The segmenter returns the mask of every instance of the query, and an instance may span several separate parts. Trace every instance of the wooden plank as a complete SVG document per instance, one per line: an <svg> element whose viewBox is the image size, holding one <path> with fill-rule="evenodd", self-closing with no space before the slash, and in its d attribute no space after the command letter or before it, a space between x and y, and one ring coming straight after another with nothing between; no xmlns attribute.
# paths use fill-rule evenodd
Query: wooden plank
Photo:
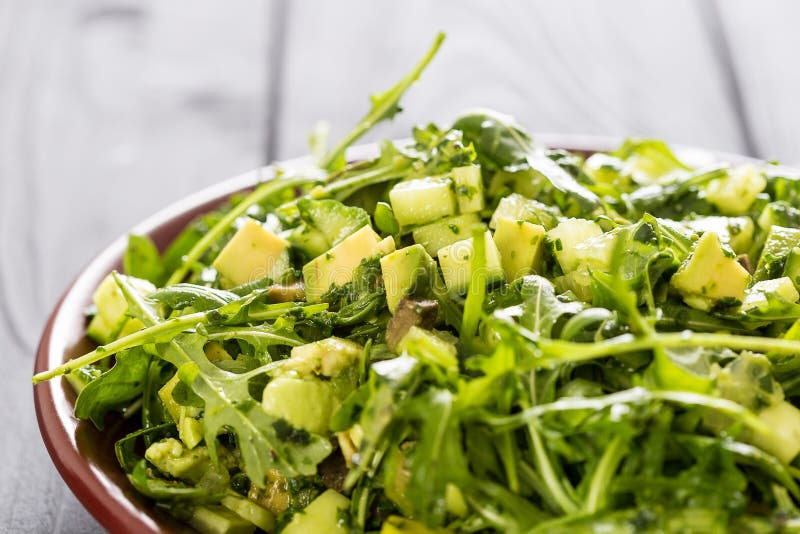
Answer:
<svg viewBox="0 0 800 534"><path fill-rule="evenodd" d="M645 2L635 0L547 2L499 1L377 3L365 0L332 3L319 0L301 0L290 4L287 50L283 80L278 155L285 157L303 153L306 133L319 118L332 122L334 136L341 135L367 108L367 92L384 89L401 76L424 51L438 29L448 31L448 39L438 57L405 101L406 112L370 137L406 136L412 124L429 120L448 121L464 107L487 106L513 114L533 131L568 133L659 136L675 142L735 151L745 147L714 48L696 5L692 0Z"/></svg>
<svg viewBox="0 0 800 534"><path fill-rule="evenodd" d="M97 532L99 528L66 489L47 456L36 429L29 384L33 349L47 313L71 278L102 246L150 213L200 187L259 165L265 158L269 60L272 5L255 0L150 2L145 0L110 0L49 2L45 0L10 0L0 3L0 243L0 346L4 346L4 371L11 380L0 390L1 426L14 431L0 433L0 451L5 459L0 465L0 524L12 532Z"/></svg>
<svg viewBox="0 0 800 534"><path fill-rule="evenodd" d="M721 19L725 39L730 47L730 58L742 96L744 113L751 128L757 155L770 159L777 159L789 164L800 165L800 73L797 67L796 53L800 46L800 35L797 31L797 22L800 18L800 4L789 0L771 0L757 3L738 0L715 1L716 13Z"/></svg>

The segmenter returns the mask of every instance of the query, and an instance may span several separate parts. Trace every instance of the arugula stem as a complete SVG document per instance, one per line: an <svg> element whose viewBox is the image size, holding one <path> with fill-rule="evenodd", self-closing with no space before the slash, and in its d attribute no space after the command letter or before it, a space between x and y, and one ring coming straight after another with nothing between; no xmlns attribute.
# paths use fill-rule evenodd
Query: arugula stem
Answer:
<svg viewBox="0 0 800 534"><path fill-rule="evenodd" d="M331 169L342 157L347 148L378 123L393 116L398 109L399 100L406 91L418 78L436 54L446 35L440 32L436 37L432 45L424 57L413 69L409 74L394 86L385 92L372 96L372 108L362 120L330 151L320 161L319 166L326 169Z"/></svg>
<svg viewBox="0 0 800 534"><path fill-rule="evenodd" d="M528 422L527 427L532 443L534 455L534 463L544 480L545 485L550 494L551 500L559 505L563 513L574 513L578 509L576 505L567 494L553 466L545 448L535 421L532 420Z"/></svg>
<svg viewBox="0 0 800 534"><path fill-rule="evenodd" d="M304 176L281 178L277 177L260 185L251 193L227 212L192 248L185 256L179 268L174 271L166 282L167 286L181 282L192 267L208 249L212 245L216 242L229 227L252 206L265 200L274 194L286 188L303 185L317 181L318 179Z"/></svg>
<svg viewBox="0 0 800 534"><path fill-rule="evenodd" d="M620 435L614 437L605 450L594 471L588 491L585 503L583 508L589 514L595 514L606 506L608 487L611 480L626 450L626 440Z"/></svg>

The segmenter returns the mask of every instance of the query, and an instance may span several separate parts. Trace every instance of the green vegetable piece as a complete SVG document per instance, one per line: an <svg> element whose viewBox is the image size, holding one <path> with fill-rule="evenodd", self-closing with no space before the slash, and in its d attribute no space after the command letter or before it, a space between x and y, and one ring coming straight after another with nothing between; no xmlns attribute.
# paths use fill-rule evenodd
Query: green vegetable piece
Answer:
<svg viewBox="0 0 800 534"><path fill-rule="evenodd" d="M552 229L559 224L558 217L560 214L557 209L534 200L526 198L516 192L502 198L493 214L489 224L489 228L496 229L499 218L505 218L515 220L522 220L543 226L547 230Z"/></svg>
<svg viewBox="0 0 800 534"><path fill-rule="evenodd" d="M752 218L746 216L736 217L708 216L685 221L686 226L698 233L711 232L715 232L719 237L722 242L730 246L736 254L744 254L752 247L755 228Z"/></svg>
<svg viewBox="0 0 800 534"><path fill-rule="evenodd" d="M472 274L471 259L474 253L473 237L452 244L439 250L437 254L446 286L451 293L458 294L466 292L469 286ZM484 233L484 239L486 250L486 264L485 269L486 283L491 284L505 279L505 273L502 266L499 252L489 231Z"/></svg>
<svg viewBox="0 0 800 534"><path fill-rule="evenodd" d="M542 272L542 262L544 250L545 230L543 226L523 221L517 221L505 218L500 218L497 223L497 228L493 237L501 256L502 265L508 280L512 281L522 276Z"/></svg>
<svg viewBox="0 0 800 534"><path fill-rule="evenodd" d="M750 276L746 269L740 265L731 251L726 251L716 233L708 232L699 239L691 255L671 278L670 283L683 297L684 301L690 306L702 310L707 310L720 302L730 304L741 303L744 299L747 286L750 280Z"/></svg>
<svg viewBox="0 0 800 534"><path fill-rule="evenodd" d="M149 445L145 453L145 458L163 473L173 477L195 483L201 479L210 465L210 459L206 447L187 448L178 439L168 438Z"/></svg>
<svg viewBox="0 0 800 534"><path fill-rule="evenodd" d="M382 233L392 235L396 235L400 233L400 225L395 217L390 204L383 202L378 202L374 212L374 219L376 228Z"/></svg>
<svg viewBox="0 0 800 534"><path fill-rule="evenodd" d="M780 276L783 271L786 260L792 249L800 244L800 229L794 228L788 228L780 226L772 226L768 234L754 273L754 279L758 281L770 279Z"/></svg>
<svg viewBox="0 0 800 534"><path fill-rule="evenodd" d="M283 362L282 369L293 371L304 377L314 375L334 378L356 362L361 354L363 349L359 344L352 341L335 337L332 337L295 347L291 350L291 358Z"/></svg>
<svg viewBox="0 0 800 534"><path fill-rule="evenodd" d="M379 534L443 534L450 531L443 529L432 529L417 521L399 516L390 516L384 521Z"/></svg>
<svg viewBox="0 0 800 534"><path fill-rule="evenodd" d="M215 505L206 505L204 506L194 507L188 521L190 525L196 529L202 534L252 534L255 530L255 525L251 522L241 517L223 506Z"/></svg>
<svg viewBox="0 0 800 534"><path fill-rule="evenodd" d="M349 534L350 531L342 516L349 509L350 501L345 496L329 488L315 499L304 509L296 513L282 531L282 534L304 534L315 533L338 534Z"/></svg>
<svg viewBox="0 0 800 534"><path fill-rule="evenodd" d="M290 266L288 258L288 242L265 228L255 220L248 218L219 254L212 264L220 274L221 285L226 288L234 287L266 277L274 280L279 278Z"/></svg>
<svg viewBox="0 0 800 534"><path fill-rule="evenodd" d="M468 213L479 212L483 209L485 204L483 182L481 174L481 170L479 166L472 165L453 168L451 175L454 183L458 210L461 214Z"/></svg>
<svg viewBox="0 0 800 534"><path fill-rule="evenodd" d="M793 247L787 256L783 272L783 276L788 277L794 285L796 289L800 289L800 247Z"/></svg>
<svg viewBox="0 0 800 534"><path fill-rule="evenodd" d="M553 252L564 273L568 273L577 269L583 257L577 249L578 245L586 242L589 238L601 236L603 232L602 228L596 223L588 220L571 218L563 221L547 232L547 236L552 245ZM610 254L612 247L602 247Z"/></svg>
<svg viewBox="0 0 800 534"><path fill-rule="evenodd" d="M322 296L333 286L341 286L351 281L356 269L364 259L381 256L394 251L394 241L392 237L381 240L380 236L369 226L365 226L348 237L327 252L317 257L303 267L303 276L305 284L306 300L311 303L320 301Z"/></svg>
<svg viewBox="0 0 800 534"><path fill-rule="evenodd" d="M416 244L398 250L381 258L380 262L383 282L386 292L387 306L393 315L397 309L398 303L406 296L430 296L431 284L435 282L436 270L436 263L428 254L422 245Z"/></svg>
<svg viewBox="0 0 800 534"><path fill-rule="evenodd" d="M270 511L258 505L251 500L233 495L226 495L221 500L220 504L247 521L255 525L259 528L267 532L273 532L276 526L276 518Z"/></svg>
<svg viewBox="0 0 800 534"><path fill-rule="evenodd" d="M297 205L303 224L291 234L290 241L303 250L310 257L315 257L341 242L362 227L369 225L370 220L367 212L360 208L352 206L347 206L335 200L330 199L316 200L304 198L298 201Z"/></svg>
<svg viewBox="0 0 800 534"><path fill-rule="evenodd" d="M656 139L628 139L615 151L610 155L624 161L624 172L632 177L637 183L644 184L651 183L676 172L692 170L687 165L680 161L664 142Z"/></svg>
<svg viewBox="0 0 800 534"><path fill-rule="evenodd" d="M92 300L98 312L93 318L87 330L87 335L94 340L101 344L106 344L120 336L123 328L137 330L145 326L140 322L127 316L128 304L117 285L112 276L108 275L103 280L92 295ZM147 281L132 277L124 277L141 295L146 295L155 291L155 286Z"/></svg>
<svg viewBox="0 0 800 534"><path fill-rule="evenodd" d="M443 248L469 237L473 228L480 223L480 219L477 213L468 214L449 217L433 223L415 228L412 233L414 241L424 247L427 253L433 257L437 257L438 251Z"/></svg>
<svg viewBox="0 0 800 534"><path fill-rule="evenodd" d="M456 214L456 196L453 190L453 181L446 178L430 177L399 182L389 191L389 197L394 215L401 226L421 225Z"/></svg>
<svg viewBox="0 0 800 534"><path fill-rule="evenodd" d="M770 432L756 432L751 441L755 445L773 455L785 464L789 464L800 452L800 410L787 401L781 401L762 410L758 415L759 419Z"/></svg>
<svg viewBox="0 0 800 534"><path fill-rule="evenodd" d="M772 296L790 303L795 303L800 299L800 295L791 279L787 277L781 277L781 278L759 281L749 288L742 304L741 311L746 312L753 310L762 309L769 306L769 297Z"/></svg>

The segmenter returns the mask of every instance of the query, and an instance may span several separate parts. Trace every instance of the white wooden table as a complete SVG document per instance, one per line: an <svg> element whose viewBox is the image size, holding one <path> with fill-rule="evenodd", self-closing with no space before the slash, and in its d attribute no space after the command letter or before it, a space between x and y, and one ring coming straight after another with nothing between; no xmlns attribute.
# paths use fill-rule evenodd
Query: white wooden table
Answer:
<svg viewBox="0 0 800 534"><path fill-rule="evenodd" d="M413 124L434 119L445 122L465 106L489 106L510 113L535 132L657 136L676 142L800 163L800 70L798 66L800 4L789 0L746 0L461 1L189 0L0 0L0 364L4 378L0 400L0 530L11 532L89 532L101 530L59 478L42 445L34 418L30 381L34 349L49 309L78 270L109 241L155 210L198 188L272 160L303 154L307 132L320 119L331 121L334 136L345 132L367 108L367 93L385 88L410 68L440 28L450 35L442 51L404 102L405 112L392 123L378 128L370 138L406 135Z"/></svg>

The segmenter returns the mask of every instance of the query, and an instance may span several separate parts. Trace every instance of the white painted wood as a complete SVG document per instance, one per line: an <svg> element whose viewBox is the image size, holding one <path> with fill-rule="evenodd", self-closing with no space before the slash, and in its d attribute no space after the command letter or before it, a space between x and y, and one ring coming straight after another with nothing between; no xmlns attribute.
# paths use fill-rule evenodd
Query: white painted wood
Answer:
<svg viewBox="0 0 800 534"><path fill-rule="evenodd" d="M0 341L5 379L0 390L0 453L0 532L88 532L100 530L60 480L41 442L33 411L30 381L34 347L44 322L57 297L82 266L109 241L162 206L198 188L261 164L264 158L270 65L269 38L273 5L255 0L185 0L166 2L139 0L6 0L0 3L0 244Z"/></svg>
<svg viewBox="0 0 800 534"><path fill-rule="evenodd" d="M532 130L571 133L659 136L671 141L733 151L743 149L742 136L700 11L693 0L642 2L636 0L543 2L539 1L413 1L401 2L297 0L290 3L284 71L278 155L285 157L305 151L305 133L321 117L332 122L334 137L346 131L368 107L367 92L386 88L405 73L426 48L439 28L449 35L440 54L404 102L406 112L370 137L407 135L410 125L433 119L446 122L465 107L483 105L511 113Z"/></svg>
<svg viewBox="0 0 800 534"><path fill-rule="evenodd" d="M800 165L800 67L797 56L800 45L800 33L797 28L800 17L800 3L789 0L768 0L757 2L749 2L745 0L724 0L716 3L740 85L744 104L744 111L751 126L758 155L770 159L778 159L788 164Z"/></svg>

